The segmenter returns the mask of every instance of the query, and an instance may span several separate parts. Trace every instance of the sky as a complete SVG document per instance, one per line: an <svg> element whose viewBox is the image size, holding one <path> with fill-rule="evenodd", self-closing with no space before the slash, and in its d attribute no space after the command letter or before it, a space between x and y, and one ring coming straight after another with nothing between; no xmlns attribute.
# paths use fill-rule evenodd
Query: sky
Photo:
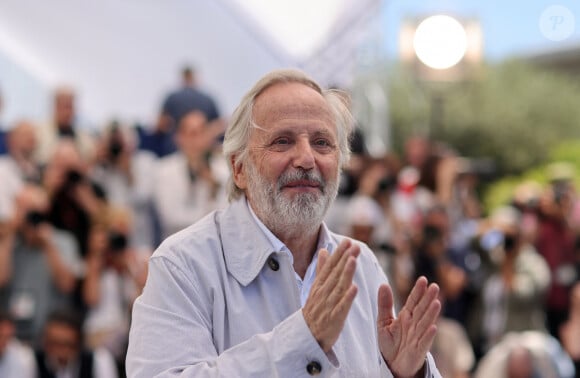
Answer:
<svg viewBox="0 0 580 378"><path fill-rule="evenodd" d="M398 55L398 32L403 20L435 14L445 14L458 17L475 18L480 19L484 42L484 60L495 62L514 56L524 56L561 49L573 45L580 45L580 0L503 0L386 0L382 13L381 24L389 60L396 60Z"/></svg>

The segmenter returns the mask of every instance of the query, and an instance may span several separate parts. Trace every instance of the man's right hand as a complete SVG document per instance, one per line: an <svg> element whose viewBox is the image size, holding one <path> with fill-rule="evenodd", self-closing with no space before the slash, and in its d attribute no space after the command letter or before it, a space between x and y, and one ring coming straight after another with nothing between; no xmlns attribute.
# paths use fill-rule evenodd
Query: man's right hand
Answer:
<svg viewBox="0 0 580 378"><path fill-rule="evenodd" d="M360 247L348 239L344 239L331 256L325 248L319 251L315 280L303 310L303 316L314 337L325 352L329 352L341 333L347 316L357 292L357 287L352 283L356 267L356 260L360 252Z"/></svg>

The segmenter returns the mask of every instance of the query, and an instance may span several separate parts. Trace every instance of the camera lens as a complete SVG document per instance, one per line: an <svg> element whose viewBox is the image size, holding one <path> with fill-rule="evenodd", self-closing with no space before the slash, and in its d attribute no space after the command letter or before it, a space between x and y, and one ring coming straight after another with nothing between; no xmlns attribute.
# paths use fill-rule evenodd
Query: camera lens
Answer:
<svg viewBox="0 0 580 378"><path fill-rule="evenodd" d="M111 158L115 159L119 157L120 156L123 149L123 145L120 142L116 141L112 141L109 146L109 154Z"/></svg>
<svg viewBox="0 0 580 378"><path fill-rule="evenodd" d="M516 236L507 234L508 235L504 235L504 249L506 252L513 251L517 243L517 238Z"/></svg>
<svg viewBox="0 0 580 378"><path fill-rule="evenodd" d="M66 178L66 182L70 185L75 185L81 182L83 178L82 174L76 170L68 170Z"/></svg>
<svg viewBox="0 0 580 378"><path fill-rule="evenodd" d="M128 245L128 241L126 236L122 233L117 232L112 230L109 234L108 239L109 248L111 252L120 252L126 249Z"/></svg>
<svg viewBox="0 0 580 378"><path fill-rule="evenodd" d="M26 213L25 218L27 223L35 227L42 223L46 221L46 217L44 213L34 210L33 210Z"/></svg>

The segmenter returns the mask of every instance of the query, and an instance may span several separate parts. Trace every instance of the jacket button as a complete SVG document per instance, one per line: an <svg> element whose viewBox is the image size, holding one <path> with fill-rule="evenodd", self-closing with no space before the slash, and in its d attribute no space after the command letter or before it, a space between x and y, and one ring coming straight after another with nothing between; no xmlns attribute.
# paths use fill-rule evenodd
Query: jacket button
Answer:
<svg viewBox="0 0 580 378"><path fill-rule="evenodd" d="M268 260L268 266L274 271L278 271L279 269L279 263L274 257L270 257Z"/></svg>
<svg viewBox="0 0 580 378"><path fill-rule="evenodd" d="M317 361L312 361L307 364L306 369L308 373L309 374L313 376L321 374L322 368L319 362Z"/></svg>

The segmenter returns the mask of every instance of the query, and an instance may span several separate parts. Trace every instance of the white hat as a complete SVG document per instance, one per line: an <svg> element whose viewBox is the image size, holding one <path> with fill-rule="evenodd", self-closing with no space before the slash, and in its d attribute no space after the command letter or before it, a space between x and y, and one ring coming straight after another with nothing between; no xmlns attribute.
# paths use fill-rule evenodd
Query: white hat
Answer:
<svg viewBox="0 0 580 378"><path fill-rule="evenodd" d="M347 206L347 222L350 226L354 225L371 226L375 227L381 224L383 219L382 210L375 200L367 196L361 195L357 195L352 197Z"/></svg>
<svg viewBox="0 0 580 378"><path fill-rule="evenodd" d="M490 217L491 222L493 226L498 228L511 227L518 227L521 219L521 215L519 211L515 207L511 206L503 206L498 208L493 211Z"/></svg>

